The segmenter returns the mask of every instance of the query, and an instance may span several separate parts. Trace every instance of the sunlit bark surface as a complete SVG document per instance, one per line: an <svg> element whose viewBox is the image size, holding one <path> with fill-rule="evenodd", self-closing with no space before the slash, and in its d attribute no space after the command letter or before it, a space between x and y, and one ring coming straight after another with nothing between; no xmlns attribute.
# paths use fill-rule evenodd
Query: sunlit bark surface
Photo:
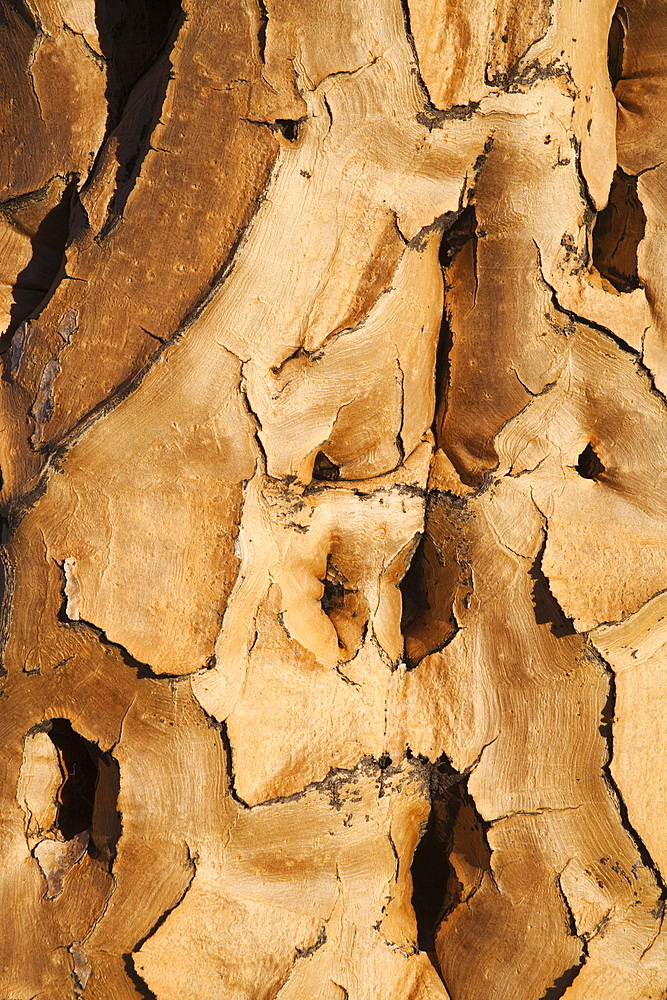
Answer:
<svg viewBox="0 0 667 1000"><path fill-rule="evenodd" d="M667 837L667 0L662 0L339 0L0 0L0 295L2 362L0 421L5 583L0 748L2 759L0 995L4 1000L660 1000L667 998L667 930L663 930Z"/></svg>

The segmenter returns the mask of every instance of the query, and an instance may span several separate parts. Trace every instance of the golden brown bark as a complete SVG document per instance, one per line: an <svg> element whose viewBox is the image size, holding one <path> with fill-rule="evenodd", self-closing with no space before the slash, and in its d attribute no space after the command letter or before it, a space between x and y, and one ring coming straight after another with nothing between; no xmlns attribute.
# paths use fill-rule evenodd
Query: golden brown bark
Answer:
<svg viewBox="0 0 667 1000"><path fill-rule="evenodd" d="M0 997L60 1000L315 1000L665 1000L667 980L664 704L667 422L665 227L667 216L667 5L664 0L331 0L309 3L286 0L0 0L5 118L0 136L2 371L0 416L5 585L0 747L3 762Z"/></svg>

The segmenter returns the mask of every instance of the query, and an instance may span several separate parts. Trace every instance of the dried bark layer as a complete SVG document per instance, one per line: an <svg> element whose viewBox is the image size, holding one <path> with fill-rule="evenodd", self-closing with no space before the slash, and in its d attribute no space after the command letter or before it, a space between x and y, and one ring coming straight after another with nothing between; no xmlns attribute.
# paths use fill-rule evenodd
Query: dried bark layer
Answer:
<svg viewBox="0 0 667 1000"><path fill-rule="evenodd" d="M667 8L663 0L473 0L337 0L308 4L276 0L0 1L5 119L0 136L1 325L0 442L4 528L1 899L0 996L57 1000L341 1000L658 1000L667 996L665 736L667 379L664 231L667 217Z"/></svg>

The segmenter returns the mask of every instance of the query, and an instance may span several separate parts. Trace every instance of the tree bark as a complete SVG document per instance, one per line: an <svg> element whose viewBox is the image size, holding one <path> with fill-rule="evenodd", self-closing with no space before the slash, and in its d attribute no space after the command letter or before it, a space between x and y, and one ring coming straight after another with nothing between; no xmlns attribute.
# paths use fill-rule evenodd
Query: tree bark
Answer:
<svg viewBox="0 0 667 1000"><path fill-rule="evenodd" d="M3 124L0 136L2 361L0 428L4 538L3 692L0 701L2 786L0 995L6 1000L342 1000L663 1000L667 995L665 896L667 565L667 2L658 0L429 0L0 0Z"/></svg>

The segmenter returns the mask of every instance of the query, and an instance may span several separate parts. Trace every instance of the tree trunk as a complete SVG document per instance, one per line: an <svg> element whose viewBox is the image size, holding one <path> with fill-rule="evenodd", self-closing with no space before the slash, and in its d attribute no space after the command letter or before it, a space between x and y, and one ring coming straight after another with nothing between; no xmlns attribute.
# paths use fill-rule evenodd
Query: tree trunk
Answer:
<svg viewBox="0 0 667 1000"><path fill-rule="evenodd" d="M6 1000L342 1000L658 1000L667 997L667 930L663 930L667 791L667 494L667 2L660 0L333 0L0 0L3 118L0 142L3 346L0 439L5 528L3 645L0 995Z"/></svg>

